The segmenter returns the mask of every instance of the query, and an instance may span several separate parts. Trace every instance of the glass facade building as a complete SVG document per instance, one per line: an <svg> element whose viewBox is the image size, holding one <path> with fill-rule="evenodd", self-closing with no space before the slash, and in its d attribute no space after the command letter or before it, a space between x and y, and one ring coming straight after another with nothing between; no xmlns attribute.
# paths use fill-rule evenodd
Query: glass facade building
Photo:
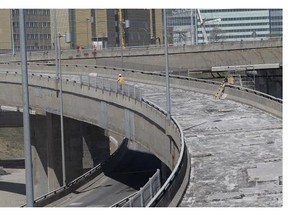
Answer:
<svg viewBox="0 0 288 216"><path fill-rule="evenodd" d="M203 29L207 34L208 42L234 41L245 40L256 40L267 39L271 37L282 37L282 9L200 9L200 16L198 14L196 9L191 9L181 10L177 9L171 11L168 22L168 26L170 27L170 32L173 32L173 43L176 44L183 43L190 44L205 43L204 38ZM201 26L199 17L201 16L203 21Z"/></svg>

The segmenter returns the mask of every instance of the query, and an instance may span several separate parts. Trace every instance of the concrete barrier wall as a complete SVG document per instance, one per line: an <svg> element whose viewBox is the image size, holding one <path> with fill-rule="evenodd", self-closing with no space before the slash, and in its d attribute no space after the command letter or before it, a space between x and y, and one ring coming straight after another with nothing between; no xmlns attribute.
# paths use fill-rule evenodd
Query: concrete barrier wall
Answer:
<svg viewBox="0 0 288 216"><path fill-rule="evenodd" d="M92 72L97 74L99 76L111 79L116 79L119 73L123 74L126 80L137 82L160 85L166 86L165 74L163 73L152 72L133 70L125 70L118 68L103 67L99 67L91 65L63 65L62 68L63 73L88 74ZM279 117L282 117L282 102L280 103L271 96L271 99L266 95L256 91L251 90L247 91L247 89L236 86L226 86L225 93L227 93L227 98L232 100L250 105L270 113ZM190 90L211 95L214 95L218 88L219 88L220 82L190 78L189 77L171 76L170 83L171 81L171 87L183 89ZM45 66L42 64L29 64L29 72L38 72L42 71L53 74L55 73L51 67L52 66ZM9 64L7 71L8 70L20 71L19 65ZM2 67L4 71L5 70L3 65Z"/></svg>
<svg viewBox="0 0 288 216"><path fill-rule="evenodd" d="M81 87L78 83L66 82L63 85L63 97L64 115L73 119L79 120L96 125L105 129L111 134L116 134L123 137L128 134L128 138L145 146L172 170L176 163L179 156L179 134L176 126L168 121L163 113L159 112L148 105L125 96L110 92L99 90L85 86ZM37 112L43 113L43 111L58 114L59 110L60 99L57 95L57 83L54 79L49 79L33 76L29 76L30 106ZM21 76L13 74L1 74L0 91L4 93L0 95L0 104L3 104L22 107L22 95ZM105 113L102 108L103 102L108 109ZM166 135L170 136L172 141L170 142Z"/></svg>
<svg viewBox="0 0 288 216"><path fill-rule="evenodd" d="M252 49L272 47L282 47L282 38L275 38L275 39L251 41L244 41L224 42L204 44L195 45L191 46L169 46L169 54L190 53L210 52L221 51L225 50ZM127 47L122 50L123 56L127 57L149 55L153 56L158 55L164 55L164 46L150 46L148 47ZM74 50L62 50L62 59L80 59L88 57L92 59L94 58L91 49L84 49L82 54L78 54L76 49ZM34 51L28 52L27 57L28 61L35 60L51 59L55 59L55 50L49 50L47 51ZM121 50L118 46L114 48L105 49L97 51L97 58L116 58L121 56ZM10 54L5 55L1 55L0 63L1 62L16 61L20 61L20 54L16 53L15 57Z"/></svg>

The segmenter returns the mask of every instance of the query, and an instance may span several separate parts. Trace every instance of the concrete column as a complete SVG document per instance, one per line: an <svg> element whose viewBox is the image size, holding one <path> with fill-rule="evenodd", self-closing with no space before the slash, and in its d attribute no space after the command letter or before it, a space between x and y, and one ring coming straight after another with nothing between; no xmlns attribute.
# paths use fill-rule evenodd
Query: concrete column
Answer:
<svg viewBox="0 0 288 216"><path fill-rule="evenodd" d="M82 139L81 126L81 122L76 120L64 117L64 134L65 152L66 174L67 183L73 180L83 174L83 165L82 160L83 154Z"/></svg>
<svg viewBox="0 0 288 216"><path fill-rule="evenodd" d="M83 148L83 168L85 169L89 169L95 166L103 161L110 156L110 152L109 139L105 134L105 130L99 127L86 123L82 123L81 130L82 128Z"/></svg>
<svg viewBox="0 0 288 216"><path fill-rule="evenodd" d="M49 192L58 188L62 185L62 176L61 155L61 141L60 124L60 120L59 116L50 113L46 113L46 130L47 136L46 134L47 150L47 162L48 184L48 188Z"/></svg>
<svg viewBox="0 0 288 216"><path fill-rule="evenodd" d="M35 198L43 195L62 186L62 164L61 143L60 116L46 112L46 116L35 115L31 116L31 137L33 156L33 173L35 192ZM82 174L88 169L92 168L110 156L109 138L105 134L105 130L93 125L64 117L64 139L66 174L67 183L73 180Z"/></svg>
<svg viewBox="0 0 288 216"><path fill-rule="evenodd" d="M32 115L30 116L31 134L32 157L33 171L34 194L35 199L36 198L48 192L47 177L47 155L46 128L46 116Z"/></svg>

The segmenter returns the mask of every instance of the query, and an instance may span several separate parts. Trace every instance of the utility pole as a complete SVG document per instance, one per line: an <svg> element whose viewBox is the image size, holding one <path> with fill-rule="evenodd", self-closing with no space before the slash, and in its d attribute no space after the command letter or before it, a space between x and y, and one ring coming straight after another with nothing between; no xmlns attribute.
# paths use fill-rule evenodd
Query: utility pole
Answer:
<svg viewBox="0 0 288 216"><path fill-rule="evenodd" d="M14 9L10 9L10 21L11 35L12 49L12 55L15 56L15 50L14 35L13 20L13 12L12 14L13 10Z"/></svg>
<svg viewBox="0 0 288 216"><path fill-rule="evenodd" d="M58 83L60 83L59 98L60 96L60 116L61 144L62 164L62 183L64 187L66 184L66 172L65 153L64 133L64 126L63 107L63 98L62 83L62 79L61 60L61 51L60 38L63 37L59 32L58 34L57 24L56 9L54 9L54 27L55 39L54 43L55 47L55 53L56 59L55 57L56 73L56 77L58 81L57 83L57 87L58 87ZM71 38L69 38L69 42L71 42ZM69 36L71 36L70 33Z"/></svg>
<svg viewBox="0 0 288 216"><path fill-rule="evenodd" d="M119 42L121 51L121 68L123 68L123 49L124 45L125 41L124 43L123 25L122 10L123 9L118 9L118 19L119 35L119 40L120 38Z"/></svg>
<svg viewBox="0 0 288 216"><path fill-rule="evenodd" d="M19 18L20 38L20 42L21 62L22 80L23 102L23 118L24 140L25 163L26 190L26 197L27 207L33 207L34 203L34 199L33 178L32 157L31 144L30 125L29 98L28 79L27 62L26 43L25 20L24 13L24 9L19 9Z"/></svg>
<svg viewBox="0 0 288 216"><path fill-rule="evenodd" d="M170 87L169 70L168 53L167 33L167 24L166 9L164 9L164 37L165 55L165 62L166 80L166 100L167 114L167 118L170 119L171 115L171 109L170 92Z"/></svg>
<svg viewBox="0 0 288 216"><path fill-rule="evenodd" d="M89 20L91 19L87 18L86 19L86 30L87 44L87 50L89 47L89 30L88 32L89 28Z"/></svg>
<svg viewBox="0 0 288 216"><path fill-rule="evenodd" d="M65 151L64 132L64 125L63 106L63 92L62 83L63 85L62 79L61 60L61 51L60 38L65 37L65 42L67 43L71 43L71 34L69 33L65 33L65 35L61 35L59 32L57 35L57 42L58 58L57 63L58 61L58 68L57 66L58 71L57 74L59 74L60 90L60 118L61 136L61 144L62 162L62 170L63 186L67 185L66 184L66 170L65 155Z"/></svg>

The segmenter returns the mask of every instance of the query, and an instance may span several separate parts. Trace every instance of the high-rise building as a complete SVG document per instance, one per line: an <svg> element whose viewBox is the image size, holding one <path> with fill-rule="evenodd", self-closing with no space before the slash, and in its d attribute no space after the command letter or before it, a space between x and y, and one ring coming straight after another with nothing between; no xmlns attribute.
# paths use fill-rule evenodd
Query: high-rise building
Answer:
<svg viewBox="0 0 288 216"><path fill-rule="evenodd" d="M171 11L168 20L168 25L173 34L173 43L178 44L205 43L205 33L206 31L208 41L213 42L225 41L256 40L266 39L272 37L282 37L282 9L202 9L199 10L195 9L176 9Z"/></svg>
<svg viewBox="0 0 288 216"><path fill-rule="evenodd" d="M51 37L50 14L50 10L46 9L26 9L25 12L26 42L27 50L46 50L51 49ZM19 25L19 10L15 9L11 10L12 15L11 19L12 19L13 26L12 33L13 31L12 43L14 43L15 49L18 50L20 49Z"/></svg>
<svg viewBox="0 0 288 216"><path fill-rule="evenodd" d="M12 24L11 19L11 15L10 10L0 10L0 21L1 19L0 26L0 53L5 51L8 50L12 49L13 46L12 41L12 36L13 34L11 33L12 27L11 29Z"/></svg>
<svg viewBox="0 0 288 216"><path fill-rule="evenodd" d="M163 21L161 9L25 9L26 45L27 51L47 50L54 49L56 43L57 35L64 35L68 32L71 37L71 43L67 44L64 39L59 40L62 49L81 47L86 48L91 48L96 44L100 47L119 47L122 43L122 46L140 46L159 43L163 42ZM1 20L0 27L0 50L12 50L12 46L17 52L20 48L19 25L19 9L0 9L0 16Z"/></svg>

